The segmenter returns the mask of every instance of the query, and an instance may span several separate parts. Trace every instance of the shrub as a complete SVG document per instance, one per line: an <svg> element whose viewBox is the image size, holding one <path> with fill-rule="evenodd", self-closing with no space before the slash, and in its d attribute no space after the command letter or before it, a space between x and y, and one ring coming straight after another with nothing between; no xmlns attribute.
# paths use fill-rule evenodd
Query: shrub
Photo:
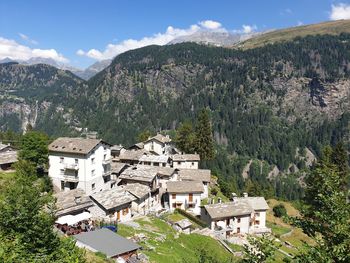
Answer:
<svg viewBox="0 0 350 263"><path fill-rule="evenodd" d="M275 216L280 218L281 217L287 216L287 212L285 207L282 203L280 204L279 204L275 206L274 205L273 211Z"/></svg>

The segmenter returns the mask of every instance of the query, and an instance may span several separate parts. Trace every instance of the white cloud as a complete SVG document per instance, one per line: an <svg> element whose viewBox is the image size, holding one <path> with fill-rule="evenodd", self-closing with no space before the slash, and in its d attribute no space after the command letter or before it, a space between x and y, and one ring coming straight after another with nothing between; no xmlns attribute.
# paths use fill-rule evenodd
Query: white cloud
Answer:
<svg viewBox="0 0 350 263"><path fill-rule="evenodd" d="M178 37L190 35L200 30L208 29L200 24L206 21L202 21L202 22L196 25L192 25L186 29L181 29L170 26L167 29L164 33L158 33L153 35L149 37L145 37L139 40L132 39L128 39L120 42L116 44L108 44L103 52L96 49L91 49L87 51L84 51L80 49L75 54L82 56L86 56L96 60L101 60L113 58L113 57L126 51L139 48L150 45L164 45L168 43L174 39ZM217 23L221 25L220 23L214 21L210 21L214 23L206 23L206 27L207 26L217 27L213 24ZM221 27L215 29L221 29Z"/></svg>
<svg viewBox="0 0 350 263"><path fill-rule="evenodd" d="M236 30L238 29L232 31L233 33L238 34L249 34L255 32L257 30L257 26L255 25L247 25L243 24L241 29Z"/></svg>
<svg viewBox="0 0 350 263"><path fill-rule="evenodd" d="M207 29L209 29L213 30L222 28L222 27L221 23L220 23L216 21L210 20L207 20L199 22L199 25Z"/></svg>
<svg viewBox="0 0 350 263"><path fill-rule="evenodd" d="M22 33L18 33L18 34L22 40L23 40L31 44L36 45L39 43L37 41L30 38L26 35Z"/></svg>
<svg viewBox="0 0 350 263"><path fill-rule="evenodd" d="M297 24L297 26L301 26L305 24L301 21L298 21Z"/></svg>
<svg viewBox="0 0 350 263"><path fill-rule="evenodd" d="M169 26L164 33L159 33L152 35L154 36L145 37L139 40L132 39L128 39L115 44L110 43L106 46L105 50L101 51L96 49L92 49L85 51L81 49L77 50L76 54L82 56L86 56L96 60L101 60L113 58L117 55L130 50L139 48L150 45L164 45L168 43L176 38L190 35L201 30L210 30L220 32L227 32L227 30L222 27L221 23L211 20L205 20L193 25L188 28L184 29L176 28Z"/></svg>
<svg viewBox="0 0 350 263"><path fill-rule="evenodd" d="M9 58L15 60L27 60L31 58L40 57L45 58L49 58L53 59L58 62L63 63L67 63L70 61L54 49L33 49L26 46L20 44L13 40L8 39L1 37L0 38L0 59Z"/></svg>
<svg viewBox="0 0 350 263"><path fill-rule="evenodd" d="M340 4L332 5L332 9L330 15L330 19L332 20L349 19L350 19L350 4L338 3Z"/></svg>

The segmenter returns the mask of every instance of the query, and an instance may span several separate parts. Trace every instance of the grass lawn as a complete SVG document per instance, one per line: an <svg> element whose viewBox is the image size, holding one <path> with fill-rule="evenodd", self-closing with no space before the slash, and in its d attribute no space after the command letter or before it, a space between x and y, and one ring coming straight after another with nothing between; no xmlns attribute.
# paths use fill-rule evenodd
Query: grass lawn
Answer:
<svg viewBox="0 0 350 263"><path fill-rule="evenodd" d="M163 263L176 262L198 262L198 258L197 251L200 249L205 249L209 255L213 256L221 262L225 262L232 258L232 255L224 249L224 247L215 240L210 237L195 234L187 235L178 233L168 224L163 220L153 217L143 217L143 218L135 220L140 226L138 230L120 223L118 227L118 234L127 237L132 237L133 235L141 233L147 237L147 240L138 243L144 248L142 252L148 256L151 262ZM176 214L175 219L179 218Z"/></svg>
<svg viewBox="0 0 350 263"><path fill-rule="evenodd" d="M273 234L277 237L278 237L291 231L292 227L288 227L279 225L275 223L268 222L266 223L267 227L271 228Z"/></svg>

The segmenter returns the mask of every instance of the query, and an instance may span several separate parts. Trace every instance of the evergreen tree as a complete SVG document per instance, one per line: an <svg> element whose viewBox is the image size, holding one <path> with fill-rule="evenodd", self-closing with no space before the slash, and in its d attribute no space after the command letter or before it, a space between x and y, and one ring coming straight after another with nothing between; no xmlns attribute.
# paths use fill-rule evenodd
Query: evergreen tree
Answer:
<svg viewBox="0 0 350 263"><path fill-rule="evenodd" d="M177 147L182 151L186 153L194 153L196 149L195 145L196 139L192 124L191 123L187 121L180 125L180 126L176 131L175 142Z"/></svg>
<svg viewBox="0 0 350 263"><path fill-rule="evenodd" d="M139 142L143 142L149 139L152 135L152 133L148 130L144 130L143 132L139 133L139 135L137 137L137 141Z"/></svg>
<svg viewBox="0 0 350 263"><path fill-rule="evenodd" d="M25 134L22 138L21 143L21 148L19 154L20 159L29 161L36 165L37 166L43 166L47 164L48 158L48 144L49 140L48 136L44 133L37 131L30 131Z"/></svg>
<svg viewBox="0 0 350 263"><path fill-rule="evenodd" d="M195 142L197 152L200 156L202 160L210 160L214 158L215 157L214 146L214 142L213 138L211 122L210 123L209 111L206 109L202 109L204 110L201 110L198 116L195 129L196 139L195 137L196 144Z"/></svg>
<svg viewBox="0 0 350 263"><path fill-rule="evenodd" d="M51 196L40 191L42 187L38 187L38 182L35 171L35 167L29 161L20 161L16 166L16 175L13 180L3 187L0 197L0 262L7 262L77 262L75 263L85 262L83 251L76 247L72 241L68 240L61 240L53 230L54 217L43 210L52 200Z"/></svg>
<svg viewBox="0 0 350 263"><path fill-rule="evenodd" d="M315 239L316 246L309 246L307 252L302 252L300 256L297 258L298 262L350 262L350 227L349 223L350 213L350 205L347 199L348 189L344 189L344 179L347 175L344 174L344 168L347 162L346 158L335 158L339 149L333 150L328 146L324 151L322 158L315 166L312 172L307 175L306 180L305 201L306 205L302 211L302 218L294 218L294 223L302 228L306 234Z"/></svg>

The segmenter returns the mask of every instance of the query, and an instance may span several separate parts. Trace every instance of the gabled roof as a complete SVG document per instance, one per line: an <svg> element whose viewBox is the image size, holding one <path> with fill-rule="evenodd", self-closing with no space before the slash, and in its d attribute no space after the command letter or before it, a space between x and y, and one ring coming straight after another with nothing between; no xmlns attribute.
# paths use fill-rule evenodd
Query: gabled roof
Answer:
<svg viewBox="0 0 350 263"><path fill-rule="evenodd" d="M158 134L150 138L143 143L146 143L150 141L155 140L162 143L163 144L170 143L171 141L171 140L169 136L165 136L161 134L158 133Z"/></svg>
<svg viewBox="0 0 350 263"><path fill-rule="evenodd" d="M173 161L200 161L200 157L199 154L176 154L171 157Z"/></svg>
<svg viewBox="0 0 350 263"><path fill-rule="evenodd" d="M204 192L204 188L202 182L198 181L168 181L167 184L167 191L170 193L202 193Z"/></svg>
<svg viewBox="0 0 350 263"><path fill-rule="evenodd" d="M142 155L139 160L141 162L152 162L163 163L167 163L169 159L169 157L165 155L154 155L150 154L152 155Z"/></svg>
<svg viewBox="0 0 350 263"><path fill-rule="evenodd" d="M6 144L4 144L0 143L0 151L5 150L3 149L9 148L11 150L15 150L13 146Z"/></svg>
<svg viewBox="0 0 350 263"><path fill-rule="evenodd" d="M111 162L111 173L115 173L117 174L121 172L124 168L129 166L129 165L125 163L115 162Z"/></svg>
<svg viewBox="0 0 350 263"><path fill-rule="evenodd" d="M75 190L65 191L59 192L53 195L57 198L56 205L57 209L56 216L59 216L71 213L74 213L75 211L79 211L89 207L93 206L93 202L91 200L85 193L82 189L73 189Z"/></svg>
<svg viewBox="0 0 350 263"><path fill-rule="evenodd" d="M228 218L236 216L248 215L254 212L254 210L251 206L247 201L233 201L235 202L219 203L207 205L204 206L206 210L212 219Z"/></svg>
<svg viewBox="0 0 350 263"><path fill-rule="evenodd" d="M104 253L108 257L115 257L125 253L134 251L140 248L139 245L117 234L106 228L101 228L103 229L98 229L94 231L84 232L80 234L73 236L76 240L97 251Z"/></svg>
<svg viewBox="0 0 350 263"><path fill-rule="evenodd" d="M155 167L144 165L139 165L131 167L130 167L123 171L121 175L120 174L119 179L129 180L142 182L146 182L150 183L154 180L157 175L157 170L153 168Z"/></svg>
<svg viewBox="0 0 350 263"><path fill-rule="evenodd" d="M160 167L154 166L152 167L156 170L159 177L169 177L175 173L176 169L174 168L167 167L163 167L159 166Z"/></svg>
<svg viewBox="0 0 350 263"><path fill-rule="evenodd" d="M122 160L126 160L139 161L140 158L144 155L148 153L149 152L143 149L139 149L141 150L127 150L120 154L119 159Z"/></svg>
<svg viewBox="0 0 350 263"><path fill-rule="evenodd" d="M135 200L136 200L136 198L124 189L119 187L118 187L102 191L91 195L90 197L96 202L101 205L104 209L108 210L111 209L130 203Z"/></svg>
<svg viewBox="0 0 350 263"><path fill-rule="evenodd" d="M0 164L11 164L17 162L17 151L4 151L6 152L1 152L0 155Z"/></svg>
<svg viewBox="0 0 350 263"><path fill-rule="evenodd" d="M189 181L195 181L210 182L211 176L211 171L206 169L182 169L178 172L180 180Z"/></svg>
<svg viewBox="0 0 350 263"><path fill-rule="evenodd" d="M147 186L142 184L136 183L131 183L121 187L139 199L142 198L150 193L151 190L150 187Z"/></svg>
<svg viewBox="0 0 350 263"><path fill-rule="evenodd" d="M60 137L51 143L48 147L49 151L51 152L70 153L79 154L83 154L83 155L87 154L91 151L100 143L106 144L107 145L111 145L99 139L94 139L76 138Z"/></svg>
<svg viewBox="0 0 350 263"><path fill-rule="evenodd" d="M268 210L269 208L269 207L264 197L235 197L235 201L247 201L251 206L254 210Z"/></svg>

